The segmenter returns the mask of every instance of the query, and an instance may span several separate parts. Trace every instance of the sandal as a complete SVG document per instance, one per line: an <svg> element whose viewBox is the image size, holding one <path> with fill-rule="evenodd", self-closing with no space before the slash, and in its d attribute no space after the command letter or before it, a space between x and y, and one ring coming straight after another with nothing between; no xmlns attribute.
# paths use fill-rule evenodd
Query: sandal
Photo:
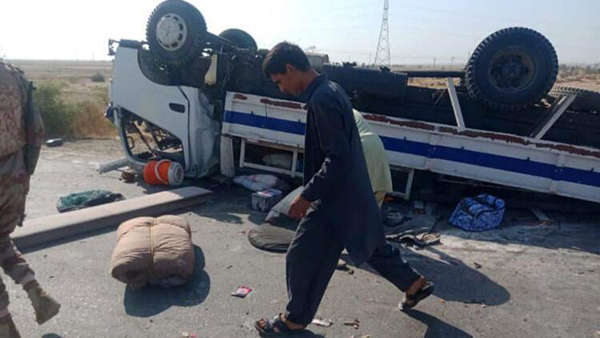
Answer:
<svg viewBox="0 0 600 338"><path fill-rule="evenodd" d="M281 318L281 314L274 316L274 318L270 320L266 320L262 319L255 322L255 327L259 332L260 336L267 336L288 335L306 331L303 329L290 329L284 322ZM260 325L261 320L265 322L264 327Z"/></svg>
<svg viewBox="0 0 600 338"><path fill-rule="evenodd" d="M402 309L410 309L417 305L420 301L426 298L432 294L434 290L434 282L426 281L423 287L418 291L412 295L405 294L405 299L400 305Z"/></svg>

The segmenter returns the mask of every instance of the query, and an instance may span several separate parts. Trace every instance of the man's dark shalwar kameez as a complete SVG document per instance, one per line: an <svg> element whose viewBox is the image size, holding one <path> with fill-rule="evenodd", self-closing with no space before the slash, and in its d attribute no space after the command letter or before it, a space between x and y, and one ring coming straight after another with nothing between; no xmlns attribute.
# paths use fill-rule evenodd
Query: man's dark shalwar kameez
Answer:
<svg viewBox="0 0 600 338"><path fill-rule="evenodd" d="M379 210L372 191L361 143L349 99L341 87L321 74L312 81L302 96L308 103L308 110L305 141L304 170L305 187L302 196L307 200L313 202L306 215L299 223L295 237L288 250L286 260L286 275L289 301L286 311L286 319L298 324L308 325L316 313L328 283L336 267L342 251L345 247L356 265L367 262L383 276L404 292L420 276L402 259L397 250L386 244Z"/></svg>

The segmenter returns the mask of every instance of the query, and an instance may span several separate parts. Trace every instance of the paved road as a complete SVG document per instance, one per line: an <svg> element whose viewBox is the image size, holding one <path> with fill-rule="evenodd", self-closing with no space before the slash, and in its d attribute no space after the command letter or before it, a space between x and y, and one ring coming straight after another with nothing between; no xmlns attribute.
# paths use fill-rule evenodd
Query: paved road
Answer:
<svg viewBox="0 0 600 338"><path fill-rule="evenodd" d="M562 222L551 226L515 224L504 229L480 234L469 234L449 228L443 231L442 244L422 250L402 249L408 260L421 272L435 281L437 286L436 294L408 314L396 309L402 295L390 284L364 267L354 268L354 274L336 270L318 315L335 322L329 329L312 325L307 336L348 337L550 337L600 337L600 224L578 224ZM58 317L40 327L36 326L25 293L11 282L7 283L11 301L10 308L23 337L181 337L183 332L195 333L199 337L256 337L252 320L281 312L285 307L284 255L263 252L251 247L246 238L246 231L262 222L263 214L249 210L249 193L236 187L218 192L210 201L191 209L175 212L190 221L200 263L193 281L184 287L167 290L151 288L133 292L107 274L108 265L115 242L114 229L41 247L26 253L27 258L48 290L64 304ZM58 196L72 192L100 188L122 193L129 198L149 192L143 185L121 183L118 171L100 176L94 170L96 164L119 158L122 154L112 141L81 141L58 148L44 149L39 168L34 177L27 211L30 218L56 213L55 205ZM231 297L231 292L241 285L254 288L246 299ZM342 324L353 319L361 320L358 330Z"/></svg>

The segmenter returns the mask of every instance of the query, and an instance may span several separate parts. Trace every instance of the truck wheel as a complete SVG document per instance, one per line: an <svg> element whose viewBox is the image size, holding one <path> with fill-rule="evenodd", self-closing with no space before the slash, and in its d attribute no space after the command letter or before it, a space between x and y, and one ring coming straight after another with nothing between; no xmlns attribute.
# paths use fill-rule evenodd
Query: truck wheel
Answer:
<svg viewBox="0 0 600 338"><path fill-rule="evenodd" d="M550 91L550 95L556 98L565 95L575 95L576 97L570 107L572 110L579 111L600 113L600 92L597 92L578 88L558 86L556 86Z"/></svg>
<svg viewBox="0 0 600 338"><path fill-rule="evenodd" d="M201 46L206 32L206 24L202 15L193 5L181 0L166 0L158 5L149 17L146 29L146 38L151 52L158 57L160 61L169 65L178 66L186 63L200 54L202 50Z"/></svg>
<svg viewBox="0 0 600 338"><path fill-rule="evenodd" d="M549 92L555 82L558 70L558 61L556 53L550 42L541 34L531 29L519 27L513 27L500 30L492 34L480 43L472 55L466 67L465 80L466 86L470 96L481 101L496 110L514 111L521 110L537 102Z"/></svg>
<svg viewBox="0 0 600 338"><path fill-rule="evenodd" d="M258 48L256 43L252 36L246 32L242 30L238 29L228 29L219 34L220 37L225 39L229 41L239 48L249 49L251 51L255 52Z"/></svg>

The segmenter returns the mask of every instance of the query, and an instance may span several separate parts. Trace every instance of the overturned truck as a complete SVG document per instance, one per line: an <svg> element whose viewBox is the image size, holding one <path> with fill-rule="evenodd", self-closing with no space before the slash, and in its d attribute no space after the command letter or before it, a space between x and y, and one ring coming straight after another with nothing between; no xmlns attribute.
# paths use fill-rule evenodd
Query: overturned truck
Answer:
<svg viewBox="0 0 600 338"><path fill-rule="evenodd" d="M419 170L596 202L600 202L600 93L554 86L558 70L558 60L553 45L541 34L528 28L512 27L493 33L479 44L463 71L413 71L393 72L387 68L360 68L353 64L330 64L324 57L310 56L312 66L343 87L357 110L369 121L373 130L380 135L393 168L407 172L406 185L399 194L408 199L415 170ZM218 35L208 32L203 15L192 5L182 0L167 0L157 6L148 19L145 42L128 40L109 41L109 51L115 58L107 115L117 127L127 159L133 166L141 166L150 159L168 159L181 163L186 177L202 177L220 170L224 175L233 176L238 168L253 168L291 176L301 176L306 108L303 103L282 93L260 70L267 51L259 48L252 37L241 29L229 29ZM447 79L447 88L437 89L408 85L409 77L434 77ZM289 153L289 161L275 164L265 161L263 155L275 152Z"/></svg>

